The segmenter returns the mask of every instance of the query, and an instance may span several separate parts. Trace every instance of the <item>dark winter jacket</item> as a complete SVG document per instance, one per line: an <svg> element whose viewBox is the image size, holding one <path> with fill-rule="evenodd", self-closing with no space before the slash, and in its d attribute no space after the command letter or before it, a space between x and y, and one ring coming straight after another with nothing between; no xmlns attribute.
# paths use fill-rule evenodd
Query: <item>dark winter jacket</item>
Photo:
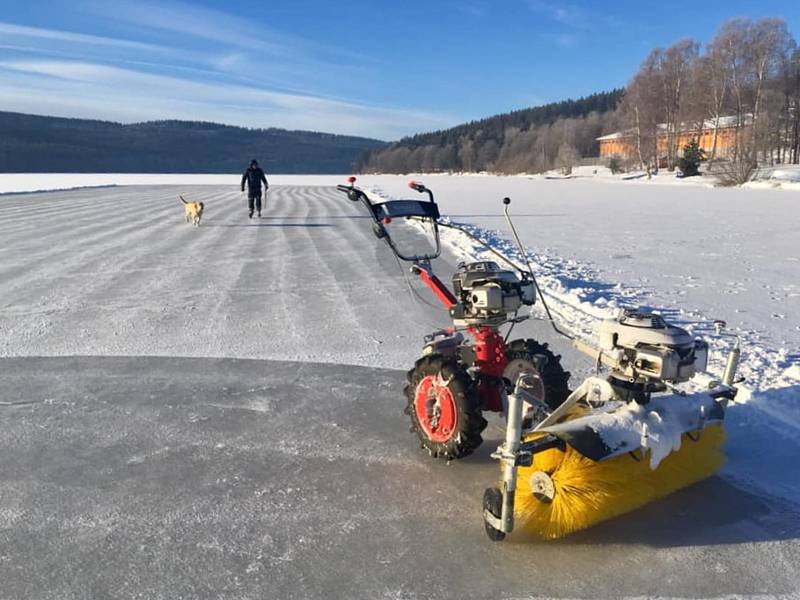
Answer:
<svg viewBox="0 0 800 600"><path fill-rule="evenodd" d="M242 174L241 185L242 192L245 187L245 182L247 182L249 193L251 195L260 195L261 191L261 182L263 181L265 190L268 189L268 183L263 170L259 167L250 167Z"/></svg>

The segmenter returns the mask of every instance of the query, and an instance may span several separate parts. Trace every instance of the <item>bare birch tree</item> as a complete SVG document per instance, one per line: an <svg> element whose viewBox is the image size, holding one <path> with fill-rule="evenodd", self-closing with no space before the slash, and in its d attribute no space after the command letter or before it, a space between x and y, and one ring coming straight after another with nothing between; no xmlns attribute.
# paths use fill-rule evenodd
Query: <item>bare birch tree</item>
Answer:
<svg viewBox="0 0 800 600"><path fill-rule="evenodd" d="M661 51L658 49L651 52L626 88L626 93L622 103L623 121L628 128L622 134L627 139L632 137L640 167L646 170L649 178L652 164L658 159L657 144L657 136L660 113L658 95L659 84L656 70Z"/></svg>
<svg viewBox="0 0 800 600"><path fill-rule="evenodd" d="M677 160L679 135L684 127L684 118L687 112L685 102L691 69L698 56L699 50L699 45L696 41L689 39L684 39L671 46L661 53L657 64L662 91L661 103L666 133L666 150L669 169L674 170Z"/></svg>

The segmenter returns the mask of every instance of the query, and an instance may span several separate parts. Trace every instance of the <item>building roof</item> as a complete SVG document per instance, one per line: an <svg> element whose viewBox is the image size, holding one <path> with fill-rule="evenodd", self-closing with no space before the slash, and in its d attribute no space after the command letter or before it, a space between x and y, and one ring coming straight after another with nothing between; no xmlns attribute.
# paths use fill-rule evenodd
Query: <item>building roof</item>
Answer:
<svg viewBox="0 0 800 600"><path fill-rule="evenodd" d="M624 132L620 131L598 137L595 139L598 141L602 141L616 139L624 137L627 135L632 135L632 130L625 130Z"/></svg>
<svg viewBox="0 0 800 600"><path fill-rule="evenodd" d="M736 115L729 115L719 117L717 126L714 119L706 119L703 124L703 130L710 130L728 128L737 126L738 118ZM634 135L634 130L631 128L624 130L615 132L601 136L596 138L597 141L606 141L630 137ZM696 130L693 124L687 124L683 123L681 127L681 131L689 131ZM743 119L743 124L747 125L751 123L752 119L752 114L746 114ZM657 125L659 132L666 131L667 127L666 123L661 123Z"/></svg>

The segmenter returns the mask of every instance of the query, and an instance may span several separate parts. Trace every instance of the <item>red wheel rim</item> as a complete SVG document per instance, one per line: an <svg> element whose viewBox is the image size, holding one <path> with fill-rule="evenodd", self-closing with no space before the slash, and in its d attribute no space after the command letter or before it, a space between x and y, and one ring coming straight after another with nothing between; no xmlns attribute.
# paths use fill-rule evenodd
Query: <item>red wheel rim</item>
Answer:
<svg viewBox="0 0 800 600"><path fill-rule="evenodd" d="M426 435L431 441L440 443L448 441L454 434L458 419L456 404L451 391L437 376L430 375L423 378L417 386L415 394L415 410L417 419Z"/></svg>

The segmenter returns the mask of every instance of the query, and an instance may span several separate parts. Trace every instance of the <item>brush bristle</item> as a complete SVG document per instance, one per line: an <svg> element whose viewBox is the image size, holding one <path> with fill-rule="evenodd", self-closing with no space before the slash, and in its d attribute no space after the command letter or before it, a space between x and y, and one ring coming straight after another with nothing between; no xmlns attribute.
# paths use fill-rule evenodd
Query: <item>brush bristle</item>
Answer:
<svg viewBox="0 0 800 600"><path fill-rule="evenodd" d="M532 466L519 468L515 505L515 528L541 539L556 539L631 511L712 475L720 469L724 462L723 449L725 434L721 423L705 427L699 440L693 442L686 434L682 437L681 448L667 456L654 471L650 469L648 455L638 461L628 454L600 462L593 462L569 447L564 452L554 449L536 454ZM549 503L541 501L531 494L530 476L536 471L543 471L549 474L555 487L555 498Z"/></svg>

